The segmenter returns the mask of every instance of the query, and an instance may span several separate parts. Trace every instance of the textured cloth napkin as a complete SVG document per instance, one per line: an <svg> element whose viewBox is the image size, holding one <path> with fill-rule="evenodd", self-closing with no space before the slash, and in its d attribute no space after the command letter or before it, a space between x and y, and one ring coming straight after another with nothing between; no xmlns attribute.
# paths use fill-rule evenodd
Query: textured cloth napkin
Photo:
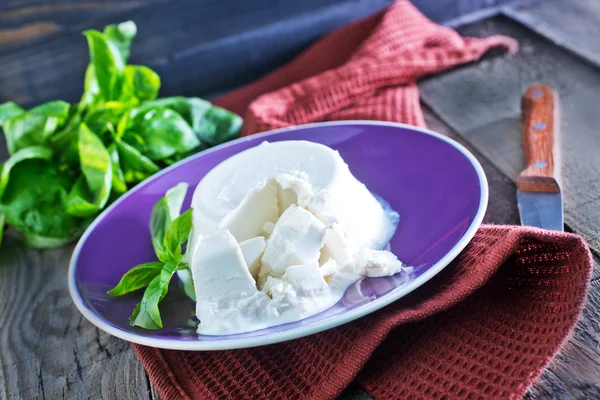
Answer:
<svg viewBox="0 0 600 400"><path fill-rule="evenodd" d="M133 345L161 397L168 399L333 399L354 379L377 399L458 398L520 398L557 351L576 322L585 298L592 268L590 252L584 242L576 235L519 227L483 226L460 256L433 279L411 294L375 313L326 332L280 344L232 351L190 352L164 350ZM386 11L338 30L319 41L292 62L259 81L221 99L216 103L245 115L245 134L314 121L345 119L371 119L395 121L424 126L415 79L476 59L493 46L514 52L518 45L511 39L499 36L483 39L463 38L453 31L430 22L408 2L399 1Z"/></svg>

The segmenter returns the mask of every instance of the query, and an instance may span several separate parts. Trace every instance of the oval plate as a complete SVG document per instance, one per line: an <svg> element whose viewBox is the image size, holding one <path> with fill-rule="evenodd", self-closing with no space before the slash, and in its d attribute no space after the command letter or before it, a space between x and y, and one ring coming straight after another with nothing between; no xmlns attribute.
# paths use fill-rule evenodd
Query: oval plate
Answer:
<svg viewBox="0 0 600 400"><path fill-rule="evenodd" d="M74 251L69 268L69 289L75 304L85 317L102 330L127 341L160 348L184 350L221 350L265 345L302 337L338 326L380 309L419 287L448 265L468 243L481 223L487 205L488 189L484 172L475 157L459 144L437 133L401 124L366 121L347 121L313 124L282 129L239 139L192 156L162 171L138 185L104 211L85 232ZM383 278L365 278L353 284L335 306L315 316L296 322L243 334L216 336L197 335L193 326L194 304L183 294L180 285L173 285L160 306L164 329L151 331L130 327L129 316L141 297L141 292L120 298L109 297L106 292L118 282L123 273L136 264L155 260L150 238L148 223L153 205L170 188L180 182L187 182L190 186L183 209L188 209L195 186L205 174L222 161L239 152L266 141L305 140L321 143L339 151L354 175L372 191L387 200L400 215L400 225L390 244L391 251L405 263L414 267L411 272Z"/></svg>

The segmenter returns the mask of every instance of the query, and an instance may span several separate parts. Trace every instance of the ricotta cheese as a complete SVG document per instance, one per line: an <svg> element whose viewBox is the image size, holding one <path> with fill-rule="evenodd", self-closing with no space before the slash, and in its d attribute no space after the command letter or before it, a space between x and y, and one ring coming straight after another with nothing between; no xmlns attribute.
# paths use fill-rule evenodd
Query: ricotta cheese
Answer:
<svg viewBox="0 0 600 400"><path fill-rule="evenodd" d="M193 228L188 244L187 260L190 266L196 297L196 311L199 321L198 334L216 335L246 332L295 321L317 314L334 305L343 295L348 286L362 277L388 276L399 272L404 266L391 252L382 249L394 233L398 219L397 214L386 207L360 182L353 175L338 153L323 145L302 141L285 141L273 143L264 143L233 156L215 167L198 184L193 197ZM190 276L179 274L183 281Z"/></svg>

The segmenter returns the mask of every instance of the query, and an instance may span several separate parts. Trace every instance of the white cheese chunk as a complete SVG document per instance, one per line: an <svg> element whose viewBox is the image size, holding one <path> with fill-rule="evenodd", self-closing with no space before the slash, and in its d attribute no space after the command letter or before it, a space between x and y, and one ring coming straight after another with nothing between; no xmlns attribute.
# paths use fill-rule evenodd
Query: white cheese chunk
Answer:
<svg viewBox="0 0 600 400"><path fill-rule="evenodd" d="M261 262L261 258L263 254L266 247L266 242L264 237L258 236L239 243L240 248L244 259L248 267L249 272L256 281L260 268Z"/></svg>
<svg viewBox="0 0 600 400"><path fill-rule="evenodd" d="M265 223L262 230L264 234L268 237L272 234L274 227L275 223L269 221Z"/></svg>
<svg viewBox="0 0 600 400"><path fill-rule="evenodd" d="M378 277L394 275L402 270L403 265L394 254L388 251L375 250L362 247L354 256L351 262L351 268L354 273L364 276L371 277Z"/></svg>
<svg viewBox="0 0 600 400"><path fill-rule="evenodd" d="M203 299L211 299L223 297L239 297L252 294L257 291L254 280L249 271L237 241L229 231L224 231L214 235L201 238L197 243L192 261L190 266L194 283L197 304L201 303Z"/></svg>
<svg viewBox="0 0 600 400"><path fill-rule="evenodd" d="M337 271L338 265L337 267L337 263L334 259L330 259L320 266L320 270L323 277L327 277L332 275Z"/></svg>
<svg viewBox="0 0 600 400"><path fill-rule="evenodd" d="M293 285L297 292L303 295L313 295L317 293L326 291L328 287L323 277L317 261L316 260L305 264L289 266L283 275L282 280L286 281Z"/></svg>
<svg viewBox="0 0 600 400"><path fill-rule="evenodd" d="M219 225L219 230L229 230L237 241L241 242L260 235L265 222L275 222L279 216L278 195L278 185L273 181L268 181L257 188L250 191L244 198L238 207L230 213L225 216Z"/></svg>
<svg viewBox="0 0 600 400"><path fill-rule="evenodd" d="M262 257L262 264L259 276L259 288L266 281L267 276L280 277L284 274L287 268L293 265L303 264L318 260L325 236L326 225L308 211L295 205L291 205L281 216L274 227L273 232L269 238L266 249Z"/></svg>

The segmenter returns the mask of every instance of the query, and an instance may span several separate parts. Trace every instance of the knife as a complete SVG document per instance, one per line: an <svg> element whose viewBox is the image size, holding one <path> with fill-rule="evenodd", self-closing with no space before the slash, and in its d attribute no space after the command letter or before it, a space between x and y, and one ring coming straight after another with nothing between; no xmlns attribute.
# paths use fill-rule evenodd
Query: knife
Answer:
<svg viewBox="0 0 600 400"><path fill-rule="evenodd" d="M560 184L559 119L559 101L557 93L551 88L545 85L534 85L527 90L522 99L522 108L524 116L523 138L526 166L517 179L517 198L521 224L546 229L563 231L563 204Z"/></svg>

